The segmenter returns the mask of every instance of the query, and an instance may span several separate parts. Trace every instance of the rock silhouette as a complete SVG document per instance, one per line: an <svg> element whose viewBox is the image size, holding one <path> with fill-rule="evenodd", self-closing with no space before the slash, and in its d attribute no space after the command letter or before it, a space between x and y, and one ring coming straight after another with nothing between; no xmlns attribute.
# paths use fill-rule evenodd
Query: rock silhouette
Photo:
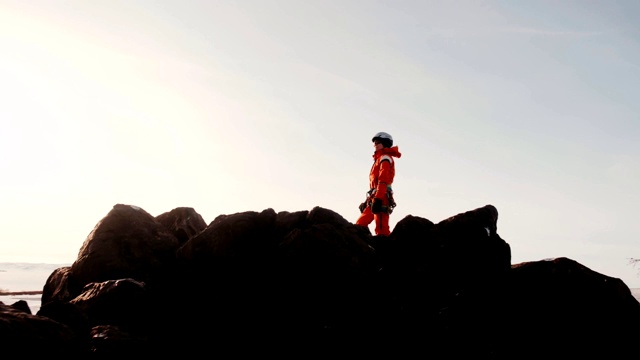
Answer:
<svg viewBox="0 0 640 360"><path fill-rule="evenodd" d="M512 264L510 245L497 234L498 210L490 204L435 223L411 214L398 222L389 237L372 236L368 228L357 226L330 210L318 206L308 211L276 212L272 209L220 215L207 225L193 208L177 208L155 217L135 205L116 204L88 235L72 265L54 270L44 285L41 308L34 316L24 304L0 305L0 338L4 339L6 352L14 350L21 354L89 358L111 357L123 355L240 356L244 355L305 357L321 355L406 356L511 358L515 356L575 357L588 356L616 357L635 354L640 331L628 325L640 323L640 305L623 281L594 271L566 257Z"/></svg>

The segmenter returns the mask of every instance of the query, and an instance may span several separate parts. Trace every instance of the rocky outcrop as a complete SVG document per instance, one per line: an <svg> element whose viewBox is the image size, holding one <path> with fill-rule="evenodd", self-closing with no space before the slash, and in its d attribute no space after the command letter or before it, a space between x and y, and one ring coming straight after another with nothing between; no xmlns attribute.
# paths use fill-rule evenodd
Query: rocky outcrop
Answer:
<svg viewBox="0 0 640 360"><path fill-rule="evenodd" d="M139 207L117 204L97 225L85 241L73 266L56 269L44 285L41 308L35 316L3 304L0 310L0 339L8 335L25 343L38 343L50 350L46 354L81 354L84 358L129 355L151 356L173 354L186 356L204 353L215 355L306 356L349 354L377 357L390 350L394 356L511 358L514 354L538 356L621 356L635 354L635 342L640 332L627 325L640 322L640 305L621 280L600 274L566 257L511 265L510 245L499 236L497 228L498 212L492 204L462 213L436 223L411 214L398 222L389 237L372 236L368 228L356 226L333 211L319 207L307 211L279 212L269 209L217 216L208 226L192 208L177 208L155 218ZM28 329L13 333L12 328Z"/></svg>
<svg viewBox="0 0 640 360"><path fill-rule="evenodd" d="M158 222L171 231L178 240L181 245L187 242L191 238L196 235L207 227L207 225L203 217L192 208L186 207L179 207L167 212L159 215L155 218Z"/></svg>
<svg viewBox="0 0 640 360"><path fill-rule="evenodd" d="M564 257L517 264L512 266L509 282L504 286L508 290L503 312L510 314L508 319L511 324L518 324L519 329L525 326L527 337L544 340L545 346L536 346L525 338L512 334L508 338L512 349L528 348L531 355L544 356L547 349L557 349L553 353L571 356L577 353L597 355L609 358L624 358L633 353L640 334L637 323L640 318L640 305L622 280L595 272L575 261Z"/></svg>
<svg viewBox="0 0 640 360"><path fill-rule="evenodd" d="M7 355L17 355L27 358L33 358L37 356L47 356L51 355L62 356L66 358L77 358L86 353L87 344L82 341L82 336L63 324L45 316L33 315L28 311L19 307L14 307L0 302L0 335L3 353Z"/></svg>
<svg viewBox="0 0 640 360"><path fill-rule="evenodd" d="M99 221L82 245L77 258L71 266L70 271L73 275L74 285L76 294L85 285L90 283L125 278L132 278L145 282L154 280L161 281L162 277L171 272L175 261L175 253L181 244L171 230L164 226L152 216L139 207L117 204L104 218Z"/></svg>

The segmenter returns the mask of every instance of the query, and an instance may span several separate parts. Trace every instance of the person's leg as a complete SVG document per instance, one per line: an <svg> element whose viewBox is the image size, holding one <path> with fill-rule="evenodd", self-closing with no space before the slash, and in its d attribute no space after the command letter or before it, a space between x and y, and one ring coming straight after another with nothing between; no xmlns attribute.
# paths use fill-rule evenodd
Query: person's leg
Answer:
<svg viewBox="0 0 640 360"><path fill-rule="evenodd" d="M355 224L358 225L367 227L374 219L374 216L372 212L370 207L366 207L365 209L360 215Z"/></svg>
<svg viewBox="0 0 640 360"><path fill-rule="evenodd" d="M389 214L385 212L386 213L379 213L374 215L375 221L375 235L389 236L390 234L389 221Z"/></svg>

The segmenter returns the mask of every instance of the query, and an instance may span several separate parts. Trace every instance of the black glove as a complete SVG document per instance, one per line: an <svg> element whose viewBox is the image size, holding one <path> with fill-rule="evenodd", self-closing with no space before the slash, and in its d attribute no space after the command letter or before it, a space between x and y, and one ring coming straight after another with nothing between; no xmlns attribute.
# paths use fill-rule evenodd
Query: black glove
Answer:
<svg viewBox="0 0 640 360"><path fill-rule="evenodd" d="M366 206L366 203L364 202L359 205L359 209L361 213L365 210Z"/></svg>
<svg viewBox="0 0 640 360"><path fill-rule="evenodd" d="M373 200L371 208L373 213L380 213L384 212L381 199L375 198Z"/></svg>

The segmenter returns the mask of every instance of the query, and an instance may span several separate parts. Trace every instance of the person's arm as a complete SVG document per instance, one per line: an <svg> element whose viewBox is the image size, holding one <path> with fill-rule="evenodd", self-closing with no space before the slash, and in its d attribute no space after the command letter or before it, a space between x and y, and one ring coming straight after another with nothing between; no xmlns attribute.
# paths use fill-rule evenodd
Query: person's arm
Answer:
<svg viewBox="0 0 640 360"><path fill-rule="evenodd" d="M383 159L380 164L380 167L378 179L378 183L376 189L375 198L384 199L386 195L387 186L393 182L393 176L391 160L387 159Z"/></svg>
<svg viewBox="0 0 640 360"><path fill-rule="evenodd" d="M386 207L383 206L385 197L387 196L387 186L393 182L393 176L391 160L383 159L380 164L380 167L378 179L378 183L376 187L375 197L374 198L371 207L373 213L379 213L387 211Z"/></svg>

